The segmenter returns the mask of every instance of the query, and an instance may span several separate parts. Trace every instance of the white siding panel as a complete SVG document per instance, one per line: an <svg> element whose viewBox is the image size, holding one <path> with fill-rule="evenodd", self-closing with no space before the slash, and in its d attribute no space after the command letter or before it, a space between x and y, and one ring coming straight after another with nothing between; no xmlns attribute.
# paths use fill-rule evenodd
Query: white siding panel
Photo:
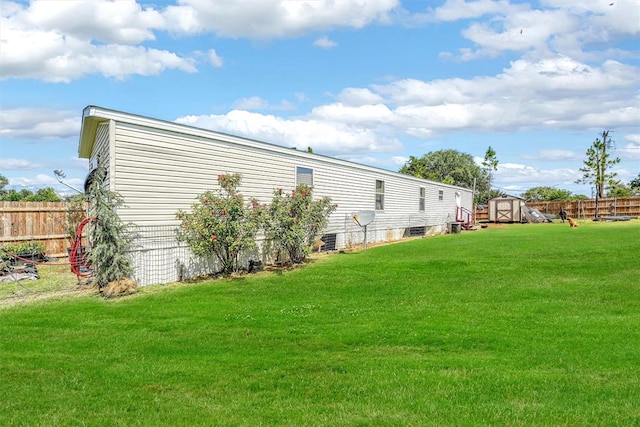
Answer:
<svg viewBox="0 0 640 427"><path fill-rule="evenodd" d="M344 218L357 210L375 210L375 180L385 181L385 210L377 212L377 222L384 223L401 217L410 218L428 225L441 225L455 218L455 194L456 188L422 181L381 170L356 168L354 164L339 164L327 161L319 155L317 159L298 158L295 152L281 153L274 150L235 145L231 143L122 123L116 123L116 157L115 173L117 177L115 188L125 199L127 207L120 212L124 220L142 224L176 224L175 214L179 209L188 210L198 195L205 191L218 189L217 176L222 173L240 173L243 177L240 189L247 199L255 197L262 202L270 202L274 188L281 188L288 192L295 187L296 165L312 168L314 172L314 197L329 196L338 206L337 212L332 215L329 228L344 227ZM426 211L418 211L419 187L426 187ZM438 201L438 192L441 188L444 192L444 200Z"/></svg>
<svg viewBox="0 0 640 427"><path fill-rule="evenodd" d="M127 209L120 212L124 220L145 224L175 222L175 213L180 209L189 209L197 196L205 191L218 189L217 176L223 173L240 173L243 177L240 190L247 198L254 197L265 203L271 200L273 189L277 187L293 188L295 177L295 162L282 155L274 155L264 150L252 150L242 147L233 147L226 143L218 143L182 135L169 135L119 124L117 128L116 149L118 160L116 167L117 184L116 189L125 199Z"/></svg>

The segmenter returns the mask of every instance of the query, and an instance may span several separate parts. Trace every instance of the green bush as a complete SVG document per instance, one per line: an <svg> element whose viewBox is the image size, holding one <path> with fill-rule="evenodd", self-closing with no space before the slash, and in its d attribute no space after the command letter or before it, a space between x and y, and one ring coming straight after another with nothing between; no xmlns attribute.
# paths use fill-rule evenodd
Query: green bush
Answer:
<svg viewBox="0 0 640 427"><path fill-rule="evenodd" d="M238 192L241 179L241 174L220 174L218 178L219 191L208 191L199 196L197 202L192 205L191 212L179 211L176 216L182 223L177 237L186 243L196 255L206 258L215 257L221 264L223 273L237 272L239 268L239 258L243 252L256 247L255 237L262 223L264 208L253 198L249 203L245 203L243 195Z"/></svg>
<svg viewBox="0 0 640 427"><path fill-rule="evenodd" d="M10 243L2 245L2 251L0 251L0 256L2 260L9 260L13 257L6 252L22 256L25 255L33 256L40 255L44 255L45 251L45 248L43 244L39 242L24 242L20 243Z"/></svg>
<svg viewBox="0 0 640 427"><path fill-rule="evenodd" d="M223 174L218 176L219 190L206 192L198 196L198 201L193 204L190 212L180 210L175 216L181 221L178 238L187 244L195 255L205 258L214 257L221 263L223 273L237 272L240 268L239 263L240 256L247 251L256 248L256 236L259 230L263 228L267 239L275 249L284 251L291 263L302 263L311 251L311 247L321 230L327 225L329 215L337 208L328 197L313 201L311 187L302 184L286 195L281 188L275 190L273 200L269 206L259 204L256 199L251 199L247 204L238 190L242 175L236 174Z"/></svg>
<svg viewBox="0 0 640 427"><path fill-rule="evenodd" d="M290 193L285 193L280 187L274 191L274 197L268 209L266 232L267 237L275 242L276 247L286 252L291 263L300 263L304 261L311 250L313 244L318 235L327 224L329 216L336 208L329 197L325 197L316 201L312 200L312 188L304 184L300 184Z"/></svg>

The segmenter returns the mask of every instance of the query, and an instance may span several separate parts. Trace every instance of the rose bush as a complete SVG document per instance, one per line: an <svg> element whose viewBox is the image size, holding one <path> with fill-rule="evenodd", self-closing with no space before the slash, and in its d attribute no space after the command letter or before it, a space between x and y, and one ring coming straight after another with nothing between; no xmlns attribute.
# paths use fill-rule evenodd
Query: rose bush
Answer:
<svg viewBox="0 0 640 427"><path fill-rule="evenodd" d="M292 263L300 263L304 261L309 253L314 242L318 235L327 224L330 214L337 208L328 196L318 200L312 200L312 188L302 183L289 193L285 193L281 188L276 189L271 203L267 209L268 213L266 217L265 231L266 237L272 240L277 248L284 250Z"/></svg>
<svg viewBox="0 0 640 427"><path fill-rule="evenodd" d="M192 205L191 212L179 211L176 216L182 223L177 237L186 243L196 255L207 258L213 256L220 262L223 273L237 272L240 268L239 261L241 253L256 247L256 235L261 226L264 209L254 198L245 204L243 195L237 191L241 181L241 174L223 174L218 176L217 180L220 187L218 191L208 191L200 195L197 202Z"/></svg>

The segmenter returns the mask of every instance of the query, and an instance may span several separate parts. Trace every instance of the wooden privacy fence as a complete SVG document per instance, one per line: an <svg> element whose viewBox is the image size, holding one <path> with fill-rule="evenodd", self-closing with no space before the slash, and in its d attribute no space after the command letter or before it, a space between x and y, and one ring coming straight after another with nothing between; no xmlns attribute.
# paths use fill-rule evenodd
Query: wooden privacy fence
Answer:
<svg viewBox="0 0 640 427"><path fill-rule="evenodd" d="M567 216L571 217L591 219L595 217L595 209L596 203L594 199L588 199L586 200L547 201L541 202L526 202L526 207L538 209L541 213L558 215L562 207L567 212ZM636 216L640 217L640 196L616 198L606 198L598 200L598 216ZM476 221L488 221L488 209L486 206L485 209L476 211Z"/></svg>
<svg viewBox="0 0 640 427"><path fill-rule="evenodd" d="M0 202L0 245L25 243L30 242L43 244L46 255L56 257L67 256L67 248L71 243L65 230L68 206L67 202Z"/></svg>

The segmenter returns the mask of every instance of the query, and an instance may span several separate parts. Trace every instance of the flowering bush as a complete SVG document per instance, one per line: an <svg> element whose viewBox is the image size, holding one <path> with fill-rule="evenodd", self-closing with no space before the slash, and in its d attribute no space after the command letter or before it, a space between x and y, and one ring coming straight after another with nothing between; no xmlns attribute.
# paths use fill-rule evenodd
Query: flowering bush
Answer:
<svg viewBox="0 0 640 427"><path fill-rule="evenodd" d="M179 211L176 217L182 222L178 237L187 244L196 255L204 257L214 256L221 262L223 273L237 272L239 268L239 258L242 252L256 247L255 238L261 224L264 209L254 198L246 205L242 194L238 193L238 188L242 176L238 174L223 174L218 176L218 182L220 189L216 192L208 191L200 195L197 202L193 204L191 212Z"/></svg>
<svg viewBox="0 0 640 427"><path fill-rule="evenodd" d="M319 200L313 201L311 187L302 184L290 193L286 193L280 188L274 190L274 197L268 209L266 228L266 236L274 241L277 247L285 251L289 256L291 263L302 263L311 250L312 245L320 232L327 224L329 216L336 208L329 197L325 197Z"/></svg>

